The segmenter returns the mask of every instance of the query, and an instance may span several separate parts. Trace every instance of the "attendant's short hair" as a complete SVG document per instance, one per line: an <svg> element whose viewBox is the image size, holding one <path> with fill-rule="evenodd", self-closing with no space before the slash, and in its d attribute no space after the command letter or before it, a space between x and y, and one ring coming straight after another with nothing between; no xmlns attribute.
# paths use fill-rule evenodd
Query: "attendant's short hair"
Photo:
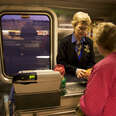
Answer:
<svg viewBox="0 0 116 116"><path fill-rule="evenodd" d="M104 50L110 51L110 52L116 49L116 25L110 22L106 22L98 24L97 31L96 30L96 35L95 39L96 37L96 43L99 45L97 46L101 46Z"/></svg>
<svg viewBox="0 0 116 116"><path fill-rule="evenodd" d="M91 20L89 15L87 14L89 13L80 12L78 12L73 15L72 24L74 28L78 23L83 22L84 22L88 25L92 24L91 23Z"/></svg>

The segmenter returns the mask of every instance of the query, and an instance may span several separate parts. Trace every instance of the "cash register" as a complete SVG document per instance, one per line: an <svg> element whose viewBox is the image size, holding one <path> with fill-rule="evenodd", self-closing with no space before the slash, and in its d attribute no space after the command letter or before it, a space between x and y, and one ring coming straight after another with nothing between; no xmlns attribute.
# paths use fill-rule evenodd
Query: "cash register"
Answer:
<svg viewBox="0 0 116 116"><path fill-rule="evenodd" d="M39 109L46 107L52 107L59 106L60 104L60 93L61 77L60 73L56 71L50 70L29 70L25 71L21 71L15 76L13 80L14 82L13 87L14 85L14 93L15 91L14 98L15 98L14 102L15 110L22 110Z"/></svg>

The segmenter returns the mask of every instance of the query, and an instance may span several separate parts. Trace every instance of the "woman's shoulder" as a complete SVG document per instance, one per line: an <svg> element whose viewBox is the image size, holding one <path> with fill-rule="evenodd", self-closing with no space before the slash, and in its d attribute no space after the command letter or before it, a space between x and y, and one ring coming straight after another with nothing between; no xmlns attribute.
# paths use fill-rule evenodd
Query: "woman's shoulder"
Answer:
<svg viewBox="0 0 116 116"><path fill-rule="evenodd" d="M110 69L116 68L116 63L115 58L116 60L116 54L114 57L111 53L110 55L104 58L97 63L95 64L94 68L98 70L102 70L103 68L103 70L107 68Z"/></svg>
<svg viewBox="0 0 116 116"><path fill-rule="evenodd" d="M64 38L60 40L60 42L65 43L70 42L72 39L72 34L65 36Z"/></svg>
<svg viewBox="0 0 116 116"><path fill-rule="evenodd" d="M72 39L72 34L66 36L62 39L67 40Z"/></svg>

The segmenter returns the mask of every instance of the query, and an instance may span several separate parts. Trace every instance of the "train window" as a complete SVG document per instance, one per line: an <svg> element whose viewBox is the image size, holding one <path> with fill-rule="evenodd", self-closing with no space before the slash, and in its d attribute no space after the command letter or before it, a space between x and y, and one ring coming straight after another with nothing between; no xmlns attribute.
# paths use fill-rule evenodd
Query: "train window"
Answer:
<svg viewBox="0 0 116 116"><path fill-rule="evenodd" d="M1 15L1 35L2 41L3 63L3 73L10 76L15 76L19 71L26 70L38 70L51 69L53 64L52 59L53 61L51 54L52 56L53 52L51 49L54 40L53 39L52 35L53 31L53 24L54 20L50 14L48 13L41 13L37 14L31 13L5 13Z"/></svg>

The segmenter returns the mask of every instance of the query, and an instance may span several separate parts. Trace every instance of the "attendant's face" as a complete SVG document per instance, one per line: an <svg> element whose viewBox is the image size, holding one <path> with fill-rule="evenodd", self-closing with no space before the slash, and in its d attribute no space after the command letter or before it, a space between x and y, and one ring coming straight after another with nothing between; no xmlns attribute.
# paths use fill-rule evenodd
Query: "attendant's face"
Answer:
<svg viewBox="0 0 116 116"><path fill-rule="evenodd" d="M86 23L82 23L80 22L79 24L78 22L74 28L74 30L75 36L79 39L80 39L85 36L86 36L86 34L88 30L88 25Z"/></svg>

